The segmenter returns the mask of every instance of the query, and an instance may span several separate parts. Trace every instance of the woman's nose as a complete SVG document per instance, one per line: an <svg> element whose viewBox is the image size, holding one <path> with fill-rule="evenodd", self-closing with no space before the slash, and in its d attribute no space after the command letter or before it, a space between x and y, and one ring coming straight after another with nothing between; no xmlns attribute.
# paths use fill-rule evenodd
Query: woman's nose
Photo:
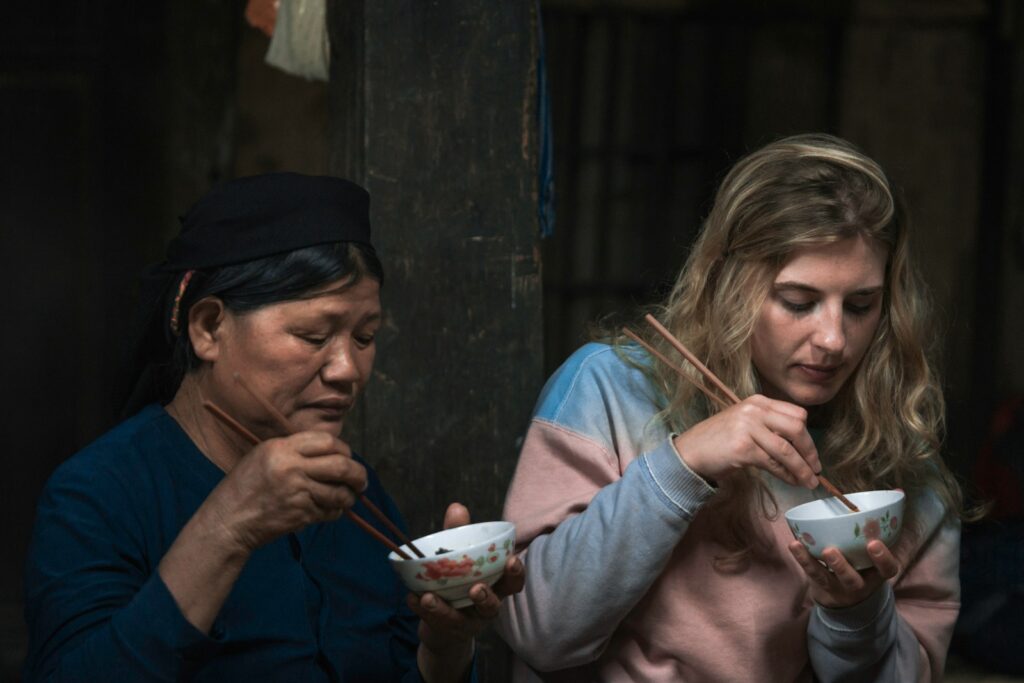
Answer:
<svg viewBox="0 0 1024 683"><path fill-rule="evenodd" d="M359 379L359 369L352 354L352 350L348 344L342 344L331 352L321 370L321 374L325 382L352 382Z"/></svg>
<svg viewBox="0 0 1024 683"><path fill-rule="evenodd" d="M830 354L840 353L845 348L846 338L844 326L844 319L842 309L834 310L830 307L824 307L817 322L812 341L818 347Z"/></svg>

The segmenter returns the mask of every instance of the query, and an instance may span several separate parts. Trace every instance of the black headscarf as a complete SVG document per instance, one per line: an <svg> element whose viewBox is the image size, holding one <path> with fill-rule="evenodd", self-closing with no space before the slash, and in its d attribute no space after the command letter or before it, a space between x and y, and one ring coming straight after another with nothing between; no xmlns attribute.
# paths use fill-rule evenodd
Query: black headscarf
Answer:
<svg viewBox="0 0 1024 683"><path fill-rule="evenodd" d="M165 260L148 268L142 275L138 314L134 328L134 354L129 395L124 412L130 414L156 394L153 366L168 362L174 341L170 324L174 300L171 293L180 287L187 273L197 269L209 269L241 263L317 245L356 241L371 250L368 194L363 188L345 179L282 172L265 174L228 181L209 192L181 217L181 232L168 246Z"/></svg>
<svg viewBox="0 0 1024 683"><path fill-rule="evenodd" d="M158 266L165 272L180 273L187 270L240 263L305 247L334 242L358 242L370 245L369 196L361 187L344 179L321 176L307 176L295 173L271 173L226 182L203 197L181 218L182 232L168 247L166 260Z"/></svg>

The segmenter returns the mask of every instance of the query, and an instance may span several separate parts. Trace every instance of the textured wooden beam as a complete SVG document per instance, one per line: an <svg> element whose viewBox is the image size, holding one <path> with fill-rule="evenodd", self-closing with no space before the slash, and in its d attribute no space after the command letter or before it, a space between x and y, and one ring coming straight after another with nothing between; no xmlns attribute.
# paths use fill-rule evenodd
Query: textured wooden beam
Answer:
<svg viewBox="0 0 1024 683"><path fill-rule="evenodd" d="M466 504L477 521L498 518L522 437L543 379L540 260L537 245L537 21L535 4L487 1L439 2L376 0L363 3L334 3L329 18L332 42L331 126L332 171L362 181L370 192L374 241L385 265L385 323L379 335L376 369L359 413L346 427L346 439L373 464L417 535L440 528L445 507L454 500ZM508 680L507 650L494 638L480 642L483 680Z"/></svg>

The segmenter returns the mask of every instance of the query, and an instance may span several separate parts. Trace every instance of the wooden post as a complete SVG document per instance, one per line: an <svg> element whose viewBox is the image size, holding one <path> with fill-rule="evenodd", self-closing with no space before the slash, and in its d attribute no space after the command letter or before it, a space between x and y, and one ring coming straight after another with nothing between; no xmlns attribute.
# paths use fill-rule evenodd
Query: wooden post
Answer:
<svg viewBox="0 0 1024 683"><path fill-rule="evenodd" d="M383 297L386 321L379 336L375 372L358 417L347 426L346 438L375 467L417 535L440 528L445 507L454 500L466 504L477 522L498 517L531 410L543 380L540 261L538 252L536 68L538 50L536 4L483 1L443 2L377 0L373 2L331 3L328 20L332 45L330 133L332 171L363 183L370 193L374 241L386 269ZM480 643L482 680L507 680L507 651L493 638Z"/></svg>

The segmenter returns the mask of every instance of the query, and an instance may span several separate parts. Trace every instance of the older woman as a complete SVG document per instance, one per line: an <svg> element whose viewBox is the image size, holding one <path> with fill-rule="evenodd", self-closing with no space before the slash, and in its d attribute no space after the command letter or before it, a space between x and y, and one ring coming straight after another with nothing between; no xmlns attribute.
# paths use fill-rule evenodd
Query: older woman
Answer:
<svg viewBox="0 0 1024 683"><path fill-rule="evenodd" d="M883 170L850 144L833 136L803 135L770 144L738 162L723 181L711 212L660 316L663 324L744 400L721 409L628 339L585 345L560 368L543 389L506 502L506 517L515 521L529 571L526 589L503 605L499 628L522 660L518 680L543 680L662 681L938 681L958 610L959 492L938 454L943 399L923 348L928 339L921 289L909 264L906 222ZM826 567L793 538L780 512L814 498L823 464L831 480L847 491L898 487L907 491L909 520L895 548L873 539L866 546L875 566L858 572L835 547L825 550ZM675 351L644 325L647 342L670 358Z"/></svg>
<svg viewBox="0 0 1024 683"><path fill-rule="evenodd" d="M134 401L153 402L63 464L49 481L40 502L27 571L27 611L31 645L25 668L26 680L75 681L311 681L466 680L472 676L473 638L496 613L501 597L522 587L522 566L510 561L502 584L472 588L474 606L458 612L433 595L409 597L388 565L385 549L363 530L339 517L347 508L376 523L358 497L363 494L394 521L401 517L368 465L339 438L343 422L371 376L381 312L382 267L369 241L368 197L360 187L339 179L283 173L231 181L205 197L183 218L183 230L147 281L157 303L141 347L145 373ZM207 401L230 414L262 441L255 448L203 408ZM284 434L255 396L263 397L291 423L294 434ZM469 512L454 504L446 514L446 525L466 523Z"/></svg>

